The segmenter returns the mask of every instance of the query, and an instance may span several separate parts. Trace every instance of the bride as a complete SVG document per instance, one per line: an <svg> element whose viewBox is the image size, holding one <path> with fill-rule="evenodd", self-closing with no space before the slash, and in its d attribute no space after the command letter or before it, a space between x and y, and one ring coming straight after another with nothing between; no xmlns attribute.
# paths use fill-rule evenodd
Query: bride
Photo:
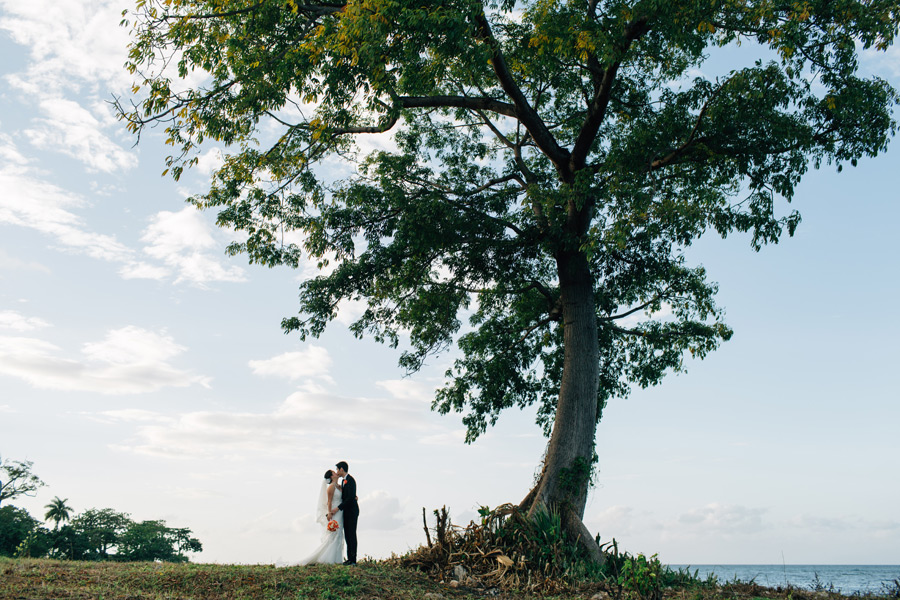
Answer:
<svg viewBox="0 0 900 600"><path fill-rule="evenodd" d="M342 488L338 485L339 477L336 472L328 469L325 474L318 500L316 511L316 519L323 527L322 543L314 552L299 564L304 565L316 563L323 564L341 564L342 560L344 544L343 525L343 512L337 509L342 500ZM330 519L337 522L339 528L330 532L327 526Z"/></svg>

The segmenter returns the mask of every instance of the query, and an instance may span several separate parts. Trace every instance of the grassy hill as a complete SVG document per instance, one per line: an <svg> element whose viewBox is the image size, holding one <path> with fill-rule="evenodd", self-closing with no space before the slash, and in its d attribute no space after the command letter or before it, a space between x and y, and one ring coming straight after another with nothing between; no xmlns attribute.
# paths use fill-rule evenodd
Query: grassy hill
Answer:
<svg viewBox="0 0 900 600"><path fill-rule="evenodd" d="M268 565L238 565L88 562L58 561L43 559L0 559L0 596L3 600L22 599L36 600L40 599L167 600L174 599L195 600L267 600L271 599L312 600L342 600L378 598L382 600L424 598L427 593L439 593L463 600L475 596L446 589L415 572L368 563L355 568L327 565L278 568Z"/></svg>
<svg viewBox="0 0 900 600"><path fill-rule="evenodd" d="M326 565L278 568L268 565L164 564L156 563L93 563L30 559L0 558L0 600L94 599L101 600L386 600L468 600L491 598L498 600L542 598L561 600L642 600L637 598L615 598L615 592L599 583L582 586L579 590L552 596L539 596L517 592L468 588L455 588L430 580L418 572L382 563L366 562L354 568ZM689 586L665 591L665 600L742 600L765 599L788 600L838 600L843 597L833 592L765 588L751 584L733 584L720 586Z"/></svg>

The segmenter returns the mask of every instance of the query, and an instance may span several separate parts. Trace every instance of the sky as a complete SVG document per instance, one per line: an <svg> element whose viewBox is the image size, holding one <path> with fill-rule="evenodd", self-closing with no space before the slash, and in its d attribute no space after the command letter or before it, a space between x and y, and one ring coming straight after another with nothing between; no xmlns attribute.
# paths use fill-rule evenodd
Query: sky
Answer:
<svg viewBox="0 0 900 600"><path fill-rule="evenodd" d="M349 304L320 339L303 341L280 330L280 320L297 312L298 283L315 272L313 267L266 269L223 253L232 236L183 200L203 190L219 158L216 148L204 148L199 164L178 183L160 176L167 151L158 132L147 133L137 147L108 104L132 86L124 64L128 31L118 26L123 0L0 0L0 457L28 461L48 486L14 503L40 518L53 496L65 497L76 512L105 507L191 529L205 547L193 561L248 564L298 562L318 545L320 531L312 515L323 472L346 459L360 489L360 553L380 559L424 543L422 513L447 505L455 523L466 524L480 507L520 501L531 486L545 444L531 412L513 409L474 445L465 445L459 416L430 413L430 400L454 354L441 355L412 377L396 366L398 352L371 340L356 340L345 328L360 308ZM584 516L588 528L630 552L656 553L669 564L900 564L900 406L896 379L900 331L898 251L900 147L896 139L887 153L836 174L834 166L809 171L792 204L804 217L797 234L756 254L745 237L703 238L687 252L692 264L703 264L720 289L718 299L735 334L721 349L661 385L609 403L598 429L599 475ZM881 75L900 88L900 51L863 54L862 71ZM742 57L726 54L719 66L737 68Z"/></svg>

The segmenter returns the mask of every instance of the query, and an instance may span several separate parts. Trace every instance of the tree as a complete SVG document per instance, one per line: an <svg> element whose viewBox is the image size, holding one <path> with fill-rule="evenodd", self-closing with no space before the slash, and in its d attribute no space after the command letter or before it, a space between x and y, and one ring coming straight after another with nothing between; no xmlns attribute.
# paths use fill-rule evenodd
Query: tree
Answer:
<svg viewBox="0 0 900 600"><path fill-rule="evenodd" d="M44 507L48 509L44 516L45 521L53 520L55 524L55 530L58 530L60 522L69 520L71 511L72 509L66 503L68 499L61 499L57 496L48 504Z"/></svg>
<svg viewBox="0 0 900 600"><path fill-rule="evenodd" d="M168 528L164 520L154 520L131 524L119 538L117 559L127 561L143 561L188 562L186 552L202 552L202 545L198 539L193 537L189 528Z"/></svg>
<svg viewBox="0 0 900 600"><path fill-rule="evenodd" d="M51 558L70 560L97 560L99 554L92 549L90 540L84 532L70 525L64 525L57 530L51 531L52 547L50 554Z"/></svg>
<svg viewBox="0 0 900 600"><path fill-rule="evenodd" d="M32 496L41 487L46 484L32 473L33 461L20 461L4 460L0 456L0 503L5 500L21 496Z"/></svg>
<svg viewBox="0 0 900 600"><path fill-rule="evenodd" d="M111 558L110 551L119 545L121 536L134 524L128 514L118 512L110 508L100 509L93 508L73 517L71 526L77 546L84 546L83 554L76 559L85 560L107 560Z"/></svg>
<svg viewBox="0 0 900 600"><path fill-rule="evenodd" d="M11 505L0 507L0 556L23 556L40 557L45 555L50 547L49 531L41 527L39 521L35 519L25 510Z"/></svg>
<svg viewBox="0 0 900 600"><path fill-rule="evenodd" d="M460 352L432 406L442 413L463 412L470 443L508 407L536 405L539 423L550 438L539 479L521 505L532 512L557 507L567 532L596 560L601 553L581 521L594 465L596 428L608 399L625 396L631 387L655 385L689 355L701 358L731 336L704 270L687 264L682 250L704 233L748 232L756 249L795 231L800 215L781 211L810 165L843 164L882 152L895 129L891 114L898 95L884 80L857 75L858 49L887 49L897 33L900 5L896 0L501 0L141 0L124 22L133 28L128 69L137 77L131 108L116 100L121 115L135 134L161 123L173 152L166 168L176 179L193 163L203 142L219 142L228 153L206 193L190 199L198 207L218 210L218 224L246 234L227 249L268 267L316 260L322 274L300 284L300 313L282 324L304 338L321 334L345 300L364 300L367 308L350 330L396 346L407 337L399 364L414 372L432 355L457 343ZM718 77L690 77L718 45L739 44L756 58ZM392 148L363 155L356 151L359 138L388 132ZM468 310L472 331L460 335L461 319ZM346 171L334 173L334 158L346 160Z"/></svg>

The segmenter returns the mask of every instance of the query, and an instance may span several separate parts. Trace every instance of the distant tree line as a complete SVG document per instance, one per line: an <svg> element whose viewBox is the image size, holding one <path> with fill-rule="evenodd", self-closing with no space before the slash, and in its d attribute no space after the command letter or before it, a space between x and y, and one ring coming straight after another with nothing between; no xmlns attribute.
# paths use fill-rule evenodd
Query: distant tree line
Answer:
<svg viewBox="0 0 900 600"><path fill-rule="evenodd" d="M110 508L99 509L91 508L75 516L66 499L55 497L45 508L44 522L35 518L24 509L8 504L0 506L0 556L41 558L46 557L67 560L96 561L110 560L121 561L145 561L188 562L186 553L202 551L201 543L188 528L171 528L162 520L133 521L129 514L118 512ZM44 483L31 473L31 462L5 461L0 460L0 486L7 492L0 501L31 494ZM43 526L45 522L53 522L53 529Z"/></svg>

